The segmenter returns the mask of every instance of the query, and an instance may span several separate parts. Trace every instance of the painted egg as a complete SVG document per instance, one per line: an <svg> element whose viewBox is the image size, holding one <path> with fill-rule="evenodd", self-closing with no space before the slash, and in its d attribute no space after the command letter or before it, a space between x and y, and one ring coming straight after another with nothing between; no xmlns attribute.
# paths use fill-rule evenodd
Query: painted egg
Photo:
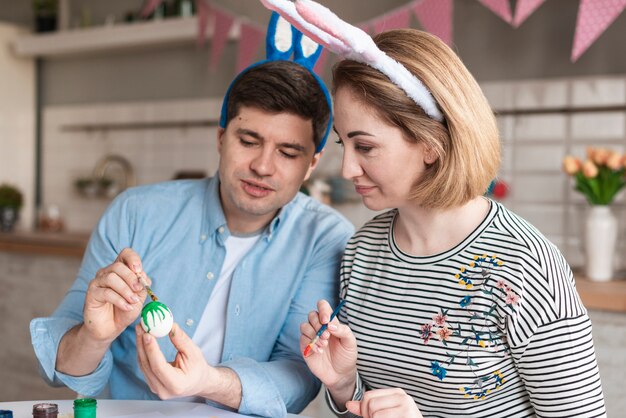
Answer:
<svg viewBox="0 0 626 418"><path fill-rule="evenodd" d="M170 332L173 325L173 315L166 305L157 301L153 301L149 303L142 309L140 322L143 329L148 333L158 338L165 336Z"/></svg>

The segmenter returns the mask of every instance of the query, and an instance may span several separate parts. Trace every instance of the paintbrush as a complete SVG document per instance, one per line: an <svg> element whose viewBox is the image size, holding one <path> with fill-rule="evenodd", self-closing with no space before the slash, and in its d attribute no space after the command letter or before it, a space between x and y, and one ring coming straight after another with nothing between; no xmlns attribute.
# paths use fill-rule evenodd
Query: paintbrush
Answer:
<svg viewBox="0 0 626 418"><path fill-rule="evenodd" d="M323 333L327 328L329 323L334 319L339 312L341 308L345 303L345 299L340 301L338 305L334 310L331 315L327 324L323 324L309 344L306 347L303 353L303 355L305 358L311 355L313 346L319 339Z"/></svg>
<svg viewBox="0 0 626 418"><path fill-rule="evenodd" d="M152 290L145 280L141 271L136 274L141 284L143 285L151 299L156 302L158 299L154 293L153 294Z"/></svg>

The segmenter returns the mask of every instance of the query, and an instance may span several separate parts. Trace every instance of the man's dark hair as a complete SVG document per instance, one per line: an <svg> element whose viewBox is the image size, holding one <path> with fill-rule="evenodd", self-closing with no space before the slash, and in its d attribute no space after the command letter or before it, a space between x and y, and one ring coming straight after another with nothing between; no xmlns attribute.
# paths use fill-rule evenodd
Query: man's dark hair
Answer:
<svg viewBox="0 0 626 418"><path fill-rule="evenodd" d="M226 121L226 126L239 112L242 106L257 108L272 113L280 113L284 112L297 115L312 122L314 136L313 140L317 149L326 131L330 116L330 109L324 93L321 87L309 70L299 64L289 61L280 61L269 61L253 67L240 74L234 83L227 98L228 102Z"/></svg>

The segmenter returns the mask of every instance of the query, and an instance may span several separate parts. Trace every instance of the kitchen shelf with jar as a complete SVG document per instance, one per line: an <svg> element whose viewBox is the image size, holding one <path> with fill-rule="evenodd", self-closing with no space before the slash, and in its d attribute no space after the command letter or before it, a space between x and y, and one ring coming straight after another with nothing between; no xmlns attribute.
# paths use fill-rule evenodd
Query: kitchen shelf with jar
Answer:
<svg viewBox="0 0 626 418"><path fill-rule="evenodd" d="M191 17L182 17L136 22L44 33L24 35L16 38L13 46L16 54L25 57L56 57L93 54L133 49L142 49L193 42L197 39L198 25L198 19L196 15ZM229 40L239 39L240 25L235 21L229 33ZM207 38L212 37L214 23L210 21L207 28Z"/></svg>

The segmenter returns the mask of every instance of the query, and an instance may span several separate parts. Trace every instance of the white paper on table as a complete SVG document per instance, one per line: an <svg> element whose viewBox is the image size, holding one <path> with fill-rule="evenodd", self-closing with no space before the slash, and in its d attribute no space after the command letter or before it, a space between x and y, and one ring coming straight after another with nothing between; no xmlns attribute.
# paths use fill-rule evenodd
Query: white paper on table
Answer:
<svg viewBox="0 0 626 418"><path fill-rule="evenodd" d="M247 417L247 415L243 415L227 411L205 404L198 404L191 409L183 411L168 411L164 413L160 411L156 412L145 412L120 416L116 416L115 418L160 418L164 417L173 418L226 418Z"/></svg>

